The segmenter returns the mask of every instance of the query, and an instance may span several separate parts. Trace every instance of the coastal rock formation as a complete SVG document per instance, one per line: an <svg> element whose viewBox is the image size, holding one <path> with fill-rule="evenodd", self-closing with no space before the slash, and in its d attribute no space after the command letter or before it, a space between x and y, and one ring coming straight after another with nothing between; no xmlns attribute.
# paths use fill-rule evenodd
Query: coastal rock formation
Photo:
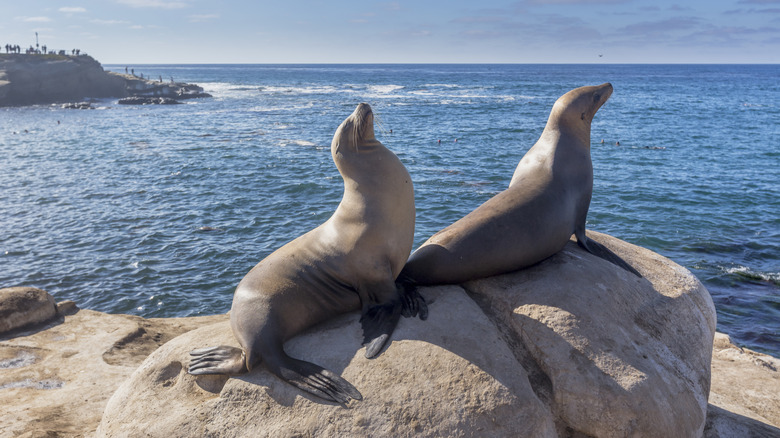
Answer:
<svg viewBox="0 0 780 438"><path fill-rule="evenodd" d="M585 429L602 436L663 436L671 423L700 430L704 438L780 437L780 359L734 346L726 335L717 334L713 344L707 345L711 304L689 272L656 254L593 232L592 237L612 248L643 273L642 281L570 244L561 254L527 270L464 285L422 289L432 309L429 321L402 319L389 348L374 360L365 359L359 346L361 338L357 314L345 315L285 344L289 354L319 362L344 376L363 392L364 400L345 407L319 402L262 370L235 379L185 375L189 349L218 342L234 344L226 315L186 318L148 319L76 309L72 302L59 302L56 316L48 322L0 334L0 408L3 416L0 438L49 436L68 437L121 436L149 436L219 436L306 435L349 434L361 436L445 435L469 436L583 436ZM707 370L692 370L711 347L712 373L706 423L699 425L701 394L710 379ZM10 304L6 292L0 290L0 306L20 310L35 307L20 301ZM657 415L658 429L644 430L648 415ZM681 400L666 400L668 411L657 412L670 393ZM643 282L651 283L654 292L645 294ZM551 290L535 290L548 282Z"/></svg>
<svg viewBox="0 0 780 438"><path fill-rule="evenodd" d="M147 103L175 103L170 100L212 97L198 85L174 82L166 83L142 78L132 75L104 71L100 63L89 56L6 54L0 54L0 107L75 101L87 98L98 98L140 96L147 99ZM72 107L85 109L82 105Z"/></svg>
<svg viewBox="0 0 780 438"><path fill-rule="evenodd" d="M0 335L7 332L32 325L46 322L54 318L57 314L57 307L53 297L45 291L40 289L29 287L13 287L9 288L0 289Z"/></svg>
<svg viewBox="0 0 780 438"><path fill-rule="evenodd" d="M225 318L221 316L187 318L149 319L126 315L112 315L89 310L77 310L63 301L59 315L45 324L0 334L0 411L2 415L0 438L57 436L62 437L78 437L91 436L99 423L107 400L147 356L165 342L189 330ZM0 305L10 306L1 297Z"/></svg>
<svg viewBox="0 0 780 438"><path fill-rule="evenodd" d="M128 95L124 78L105 72L99 62L88 56L2 54L0 58L0 106L14 106L57 102L76 101L86 98L123 97Z"/></svg>
<svg viewBox="0 0 780 438"><path fill-rule="evenodd" d="M690 272L657 254L594 232L590 236L608 246L643 274L643 280L570 244L562 252L531 268L458 286L422 289L430 308L430 320L403 319L388 350L374 360L365 359L361 350L359 316L351 314L290 341L285 347L292 356L314 361L342 375L362 392L364 399L343 408L307 395L261 369L238 378L186 375L189 349L235 343L227 322L184 334L152 354L108 402L98 436L201 436L228 430L242 437L242 431L251 431L251 436L302 435L310 434L383 436L404 435L435 436L619 436L700 437L704 431L710 382L710 362L715 325L715 310L707 291Z"/></svg>
<svg viewBox="0 0 780 438"><path fill-rule="evenodd" d="M736 346L731 341L728 335L716 333L712 363L712 383L709 400L710 404L704 436L708 438L757 437L780 437L780 380L780 359Z"/></svg>

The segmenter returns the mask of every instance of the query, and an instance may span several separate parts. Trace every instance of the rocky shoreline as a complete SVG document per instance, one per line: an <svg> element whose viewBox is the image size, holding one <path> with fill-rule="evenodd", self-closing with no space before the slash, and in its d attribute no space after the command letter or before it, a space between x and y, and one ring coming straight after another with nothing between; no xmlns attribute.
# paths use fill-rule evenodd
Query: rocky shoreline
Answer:
<svg viewBox="0 0 780 438"><path fill-rule="evenodd" d="M120 98L119 104L166 104L185 99L212 97L199 86L187 83L154 81L127 74L105 71L99 62L87 55L76 56L60 55L18 54L0 54L0 107L56 103L66 103L68 108L88 109L83 100L93 98Z"/></svg>
<svg viewBox="0 0 780 438"><path fill-rule="evenodd" d="M780 359L736 347L726 335L714 332L714 309L706 289L685 269L652 252L597 233L594 237L625 258L645 276L641 281L569 244L562 252L533 267L514 273L458 285L422 289L432 311L428 321L402 319L389 349L373 361L361 357L358 315L348 314L290 341L286 347L291 355L313 359L349 379L364 393L364 400L344 407L319 401L259 369L238 379L186 375L186 351L212 343L233 343L226 315L185 318L148 319L77 309L73 302L56 303L46 292L30 288L0 289L0 405L5 415L0 438L15 436L270 436L332 433L343 436L661 436L758 437L780 436Z"/></svg>

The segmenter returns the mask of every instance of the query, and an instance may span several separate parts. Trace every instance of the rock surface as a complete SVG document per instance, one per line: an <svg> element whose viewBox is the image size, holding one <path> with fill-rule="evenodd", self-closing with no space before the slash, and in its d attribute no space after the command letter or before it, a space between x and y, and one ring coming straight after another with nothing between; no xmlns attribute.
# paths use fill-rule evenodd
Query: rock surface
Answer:
<svg viewBox="0 0 780 438"><path fill-rule="evenodd" d="M0 106L13 106L81 100L85 98L123 97L128 95L124 78L105 72L99 62L88 56L1 54L0 59Z"/></svg>
<svg viewBox="0 0 780 438"><path fill-rule="evenodd" d="M40 289L29 287L13 287L9 288L0 289L0 334L31 325L38 324L49 321L56 316L57 312L56 305L53 297L46 292Z"/></svg>
<svg viewBox="0 0 780 438"><path fill-rule="evenodd" d="M342 375L363 393L364 400L350 403L347 410L306 395L260 368L240 378L187 375L188 350L206 345L235 344L227 323L184 334L154 353L111 398L98 431L98 436L260 436L324 434L346 436L585 436L700 437L704 431L710 382L710 363L715 327L715 311L707 290L686 270L656 254L600 234L591 235L619 254L646 276L643 280L570 244L562 252L529 269L456 286L423 289L431 304L429 321L402 320L387 351L373 361L365 359L359 345L360 328L356 314L341 319L327 330L319 329L291 341L286 347L292 356L313 361Z"/></svg>
<svg viewBox="0 0 780 438"><path fill-rule="evenodd" d="M59 316L45 325L26 330L0 334L0 438L52 436L63 437L81 437L93 434L101 418L106 402L119 385L128 377L149 354L165 342L193 328L219 320L225 316L188 318L148 319L126 315L113 315L87 310L81 310L70 316Z"/></svg>
<svg viewBox="0 0 780 438"><path fill-rule="evenodd" d="M736 347L721 333L713 341L711 387L706 422L694 415L687 418L676 408L699 412L704 382L688 381L657 420L659 429L648 432L638 430L648 412L659 409L659 394L675 393L674 382L687 379L709 343L696 341L695 326L708 333L710 304L689 272L651 252L594 233L593 237L615 250L647 277L642 281L570 245L562 253L531 269L458 286L423 289L432 309L429 321L402 319L389 348L373 361L363 358L358 314L347 314L288 342L285 349L292 355L314 361L344 376L362 392L365 400L343 407L321 402L261 370L236 378L185 375L188 350L215 343L235 344L225 315L193 318L147 319L82 310L66 317L67 303L59 303L60 315L47 325L0 335L0 438L52 436L282 436L334 435L355 436L587 436L578 430L587 428L598 436L663 436L663 428L673 424L698 429L703 437L780 437L780 359ZM572 290L536 291L544 281L570 281L562 275L585 268L602 281L592 295L585 277L576 277ZM621 304L637 301L627 315L612 315L608 298ZM655 300L641 302L645 281L653 285ZM653 331L638 322L637 317L664 325ZM586 314L608 315L608 321L587 321ZM620 318L636 321L616 331ZM619 344L637 333L640 338L623 347ZM543 270L553 270L561 279L551 280ZM690 353L674 348L680 342L692 349ZM638 392L650 392L648 401L635 397ZM610 351L607 340L600 333L616 338ZM639 413L623 407L619 403L635 404ZM660 338L669 344L666 352L658 347ZM568 297L565 303L554 303L557 297ZM546 339L535 347L533 339Z"/></svg>
<svg viewBox="0 0 780 438"><path fill-rule="evenodd" d="M142 96L149 99L148 103L177 103L170 100L212 97L197 85L174 82L166 82L150 80L131 75L104 71L100 63L89 56L6 54L0 54L0 107L62 102L70 102L87 98L96 98Z"/></svg>
<svg viewBox="0 0 780 438"><path fill-rule="evenodd" d="M710 438L757 437L780 437L780 370L780 359L746 349L740 348L733 344L727 335L718 333L715 338L712 362L712 384L709 401L710 403L704 437Z"/></svg>
<svg viewBox="0 0 780 438"><path fill-rule="evenodd" d="M409 320L397 328L393 345L375 360L366 359L361 345L359 314L349 314L287 343L287 350L293 357L306 358L342 375L363 393L363 401L350 403L349 409L311 397L263 370L243 377L230 379L222 376L192 376L185 373L188 353L193 347L234 343L228 322L193 331L175 339L153 354L114 395L107 407L97 436L246 436L261 437L322 435L327 436L556 436L551 416L535 395L526 376L494 325L461 288L451 287L438 289L429 295L431 315L428 321ZM164 418L149 413L165 411Z"/></svg>

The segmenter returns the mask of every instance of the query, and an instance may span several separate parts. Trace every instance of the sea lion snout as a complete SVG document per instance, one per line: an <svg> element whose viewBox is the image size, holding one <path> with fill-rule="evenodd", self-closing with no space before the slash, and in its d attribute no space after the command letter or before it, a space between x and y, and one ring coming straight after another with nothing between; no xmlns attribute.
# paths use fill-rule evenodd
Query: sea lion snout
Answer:
<svg viewBox="0 0 780 438"><path fill-rule="evenodd" d="M359 103L353 113L344 120L337 130L332 143L332 150L336 153L345 153L348 151L342 148L343 145L354 149L354 153L358 151L358 146L374 140L373 111L370 105L366 103Z"/></svg>
<svg viewBox="0 0 780 438"><path fill-rule="evenodd" d="M596 94L600 96L600 100L602 101L602 104L608 100L612 93L613 93L614 89L611 83L607 82L597 87L597 92Z"/></svg>

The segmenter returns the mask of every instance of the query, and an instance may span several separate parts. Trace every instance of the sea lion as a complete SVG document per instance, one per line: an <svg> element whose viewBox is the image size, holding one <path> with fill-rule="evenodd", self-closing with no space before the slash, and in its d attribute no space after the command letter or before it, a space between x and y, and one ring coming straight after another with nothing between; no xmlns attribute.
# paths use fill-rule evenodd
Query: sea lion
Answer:
<svg viewBox="0 0 780 438"><path fill-rule="evenodd" d="M343 378L317 365L289 357L283 350L284 342L308 328L335 316L362 308L363 314L361 319L367 358L379 353L394 329L402 312L411 317L409 309L401 308L411 300L403 298L394 282L412 249L415 218L413 186L409 173L396 155L382 145L374 136L373 114L369 104L361 103L336 131L331 144L332 157L344 181L343 198L333 215L321 225L280 248L261 261L241 280L236 289L230 314L231 328L241 347L221 346L194 350L188 370L189 374L242 374L262 363L268 370L297 387L330 401L345 403L351 399L362 400L361 393Z"/></svg>
<svg viewBox="0 0 780 438"><path fill-rule="evenodd" d="M582 248L639 276L638 272L609 250L586 236L585 223L592 193L593 173L590 152L590 134L592 118L611 95L613 88L610 83L600 85L581 87L568 92L556 101L541 137L519 162L508 188L493 197L464 217L432 236L411 255L398 280L403 285L453 284L508 272L532 265L560 251L574 233Z"/></svg>

